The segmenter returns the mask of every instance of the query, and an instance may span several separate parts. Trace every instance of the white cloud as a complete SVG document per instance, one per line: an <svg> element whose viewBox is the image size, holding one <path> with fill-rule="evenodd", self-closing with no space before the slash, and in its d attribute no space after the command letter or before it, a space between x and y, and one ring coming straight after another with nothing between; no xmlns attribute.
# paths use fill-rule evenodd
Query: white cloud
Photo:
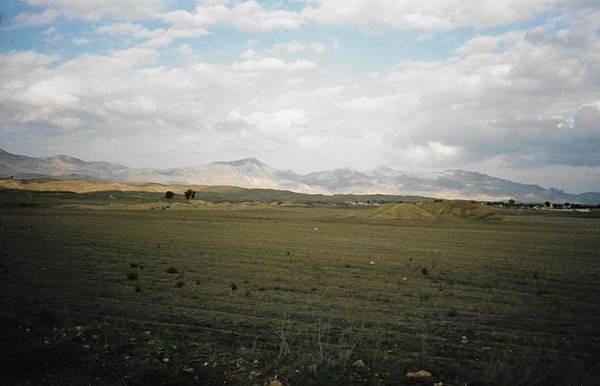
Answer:
<svg viewBox="0 0 600 386"><path fill-rule="evenodd" d="M444 162L451 161L460 154L460 147L446 145L436 141L427 141L425 145L419 145L411 144L401 152L401 158L405 158L405 162L412 164L418 164L426 166L431 164L436 165L440 162Z"/></svg>
<svg viewBox="0 0 600 386"><path fill-rule="evenodd" d="M585 1L566 2L562 0L465 0L458 2L454 0L432 0L428 1L414 0L326 0L306 1L304 7L297 10L288 10L280 8L266 8L256 0L226 1L201 1L194 10L168 9L169 3L161 0L104 0L88 1L56 0L25 0L28 4L41 8L39 13L21 13L12 20L19 26L36 26L48 24L60 18L81 19L92 21L107 19L129 20L156 19L170 23L173 29L207 29L218 26L227 26L247 31L295 30L308 23L358 26L367 29L380 29L384 28L429 31L445 31L465 27L486 28L526 20L541 12L549 10L562 3L577 8L595 6ZM323 50L323 46L311 47L316 52Z"/></svg>
<svg viewBox="0 0 600 386"><path fill-rule="evenodd" d="M508 0L504 1L488 0L467 0L458 2L453 0L378 0L374 1L354 0L321 0L315 2L314 6L304 9L302 13L305 18L327 24L346 24L355 25L366 28L383 28L429 30L450 30L461 27L473 27L482 28L510 23L527 19L539 12L547 10L560 2L556 0Z"/></svg>
<svg viewBox="0 0 600 386"><path fill-rule="evenodd" d="M72 42L77 45L83 45L88 44L92 41L90 39L83 37L74 37L76 38L72 38Z"/></svg>
<svg viewBox="0 0 600 386"><path fill-rule="evenodd" d="M43 11L39 13L22 13L14 17L14 21L17 25L24 26L38 26L50 23L61 17L72 19L81 19L95 21L110 17L128 20L133 20L153 16L160 11L163 1L159 0L105 0L83 1L79 0L75 1L69 0L25 0L30 5L43 8Z"/></svg>
<svg viewBox="0 0 600 386"><path fill-rule="evenodd" d="M7 51L9 52L0 53L0 68L2 68L2 74L7 76L9 71L11 76L14 72L18 72L22 74L32 70L33 69L50 64L58 60L58 57L54 55L50 55L39 53L35 51Z"/></svg>
<svg viewBox="0 0 600 386"><path fill-rule="evenodd" d="M287 62L281 59L273 57L266 57L254 56L254 53L246 51L242 56L245 60L242 62L234 64L234 68L235 68L241 71L253 72L260 71L286 70L291 72L294 71L300 71L312 69L317 67L316 63L308 60L300 60L291 62Z"/></svg>
<svg viewBox="0 0 600 386"><path fill-rule="evenodd" d="M268 31L280 29L298 29L304 22L300 14L296 12L281 10L272 10L263 8L257 1L248 1L236 2L232 6L228 6L228 2L203 2L193 11L178 10L162 13L159 18L179 28L200 28L204 29L219 25L224 25L247 31Z"/></svg>
<svg viewBox="0 0 600 386"><path fill-rule="evenodd" d="M321 54L326 52L327 50L327 45L319 42L314 42L310 44L310 49L314 52L318 54Z"/></svg>
<svg viewBox="0 0 600 386"><path fill-rule="evenodd" d="M308 43L302 42L298 40L293 40L287 42L275 44L271 50L271 52L278 54L294 54L310 52L318 54L324 54L327 50L327 45L323 43L319 42L314 42Z"/></svg>
<svg viewBox="0 0 600 386"><path fill-rule="evenodd" d="M285 68L289 71L302 71L317 68L317 64L309 60L299 60L287 64Z"/></svg>
<svg viewBox="0 0 600 386"><path fill-rule="evenodd" d="M291 54L301 52L305 52L307 49L306 45L296 40L295 40L284 43L280 43L276 44L273 48L274 51L278 52L291 53Z"/></svg>
<svg viewBox="0 0 600 386"><path fill-rule="evenodd" d="M235 67L242 71L253 71L274 70L285 69L286 65L285 61L277 58L269 57L264 58L256 59L249 59L237 64Z"/></svg>
<svg viewBox="0 0 600 386"><path fill-rule="evenodd" d="M102 26L96 29L99 34L120 35L127 35L139 38L147 39L143 45L147 47L161 47L169 44L176 39L186 37L196 37L204 35L208 33L207 31L200 29L164 29L160 28L151 30L139 24L129 23L119 23Z"/></svg>

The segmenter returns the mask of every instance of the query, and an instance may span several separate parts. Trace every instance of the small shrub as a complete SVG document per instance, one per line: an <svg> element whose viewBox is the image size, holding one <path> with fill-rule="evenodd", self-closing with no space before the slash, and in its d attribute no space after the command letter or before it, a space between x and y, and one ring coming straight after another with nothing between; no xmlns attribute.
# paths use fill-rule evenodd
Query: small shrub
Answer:
<svg viewBox="0 0 600 386"><path fill-rule="evenodd" d="M138 266L138 264L136 263L130 263L130 266L133 268L137 268Z"/></svg>
<svg viewBox="0 0 600 386"><path fill-rule="evenodd" d="M423 267L421 271L421 272L423 275L427 275L429 272L427 268L425 267Z"/></svg>
<svg viewBox="0 0 600 386"><path fill-rule="evenodd" d="M232 282L231 281L230 287L231 285L231 290L233 291L237 290L237 286L236 283Z"/></svg>
<svg viewBox="0 0 600 386"><path fill-rule="evenodd" d="M548 293L548 291L544 289L537 289L536 294L539 296L547 295Z"/></svg>
<svg viewBox="0 0 600 386"><path fill-rule="evenodd" d="M449 310L447 314L448 317L453 317L457 316L457 311L455 310Z"/></svg>
<svg viewBox="0 0 600 386"><path fill-rule="evenodd" d="M176 287L179 288L180 288L184 286L185 284L185 282L181 280L179 280L178 282L177 280Z"/></svg>
<svg viewBox="0 0 600 386"><path fill-rule="evenodd" d="M141 292L141 287L140 286L136 286L135 288L135 292Z"/></svg>
<svg viewBox="0 0 600 386"><path fill-rule="evenodd" d="M137 280L138 278L138 277L137 273L133 272L131 272L127 274L128 281L129 280Z"/></svg>
<svg viewBox="0 0 600 386"><path fill-rule="evenodd" d="M174 267L170 266L172 267L169 267L166 271L167 273L172 274L178 273L178 270Z"/></svg>

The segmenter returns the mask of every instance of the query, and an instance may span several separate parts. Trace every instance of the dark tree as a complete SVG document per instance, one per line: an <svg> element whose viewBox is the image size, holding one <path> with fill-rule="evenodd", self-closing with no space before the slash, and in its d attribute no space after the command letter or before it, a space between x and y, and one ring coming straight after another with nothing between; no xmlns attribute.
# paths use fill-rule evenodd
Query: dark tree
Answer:
<svg viewBox="0 0 600 386"><path fill-rule="evenodd" d="M551 204L549 201L545 201L544 206L548 208L549 206L550 208Z"/></svg>
<svg viewBox="0 0 600 386"><path fill-rule="evenodd" d="M172 199L175 195L175 193L171 191L166 191L164 195L164 198L168 199Z"/></svg>
<svg viewBox="0 0 600 386"><path fill-rule="evenodd" d="M187 199L194 198L195 194L195 192L190 189L188 189L188 190L184 192L185 198Z"/></svg>
<svg viewBox="0 0 600 386"><path fill-rule="evenodd" d="M508 205L510 206L514 206L515 204L515 200L511 198L511 199L508 200Z"/></svg>

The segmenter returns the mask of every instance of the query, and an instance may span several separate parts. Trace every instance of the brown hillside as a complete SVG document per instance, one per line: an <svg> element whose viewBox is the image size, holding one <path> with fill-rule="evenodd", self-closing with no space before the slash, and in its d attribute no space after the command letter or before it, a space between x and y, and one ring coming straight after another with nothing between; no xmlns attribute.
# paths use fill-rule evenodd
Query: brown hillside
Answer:
<svg viewBox="0 0 600 386"><path fill-rule="evenodd" d="M180 194L190 188L199 191L228 192L241 190L241 188L230 186L187 185L165 185L157 183L142 183L138 184L132 183L120 183L102 182L86 180L65 180L42 179L38 180L0 180L0 188L38 191L59 192L67 192L84 193L100 191L112 191L110 190L123 191L162 192L170 190Z"/></svg>

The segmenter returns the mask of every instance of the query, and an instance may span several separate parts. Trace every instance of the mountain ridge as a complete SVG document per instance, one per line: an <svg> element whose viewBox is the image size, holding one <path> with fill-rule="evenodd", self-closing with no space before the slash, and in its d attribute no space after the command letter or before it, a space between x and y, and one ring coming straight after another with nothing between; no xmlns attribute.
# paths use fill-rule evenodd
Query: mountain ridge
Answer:
<svg viewBox="0 0 600 386"><path fill-rule="evenodd" d="M388 194L413 195L453 199L502 200L513 199L523 202L541 202L545 201L596 204L600 203L600 193L592 192L573 194L554 188L547 189L535 184L523 184L477 172L455 169L429 173L411 173L386 167L364 171L346 168L323 170L301 175L291 170L278 170L254 157L230 161L220 161L188 167L160 169L144 168L134 168L115 163L96 161L89 162L63 154L46 157L33 157L15 154L0 149L0 177L12 176L19 179L51 178L78 178L110 182L139 183L226 185L245 187L288 190L300 193L337 194Z"/></svg>

